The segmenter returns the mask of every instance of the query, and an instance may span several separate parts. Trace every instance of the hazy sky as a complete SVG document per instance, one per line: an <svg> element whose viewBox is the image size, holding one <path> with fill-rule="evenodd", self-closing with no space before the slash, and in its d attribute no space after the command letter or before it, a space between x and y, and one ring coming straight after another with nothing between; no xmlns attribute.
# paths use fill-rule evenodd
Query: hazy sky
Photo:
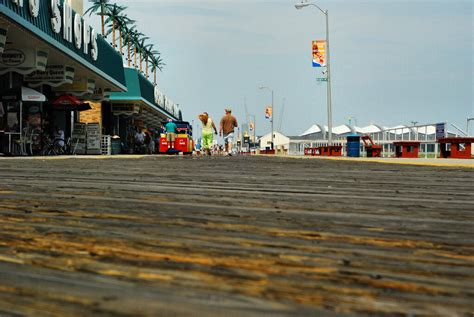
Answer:
<svg viewBox="0 0 474 317"><path fill-rule="evenodd" d="M279 125L283 102L285 98L282 131L289 135L298 135L314 123L327 124L326 84L318 84L315 78L320 76L320 69L311 67L311 40L325 38L325 17L314 6L297 11L292 0L238 0L116 0L117 3L129 6L127 13L159 49L167 65L159 77L159 88L181 106L185 120L196 120L199 113L206 110L218 122L225 106L231 105L238 120L245 121L244 99L250 113L257 116L257 134L269 132L270 124L264 117L264 106L270 103L270 93L257 88L261 85L271 86L275 92L275 125ZM321 0L316 3L324 9L329 9L332 76L333 80L333 118L334 126L348 122L348 116L356 117L358 127L376 123L386 126L408 124L412 121L427 123L449 121L465 128L466 118L474 116L473 74L474 70L473 1L446 0L432 1L335 1ZM92 17L91 22L98 23L99 17Z"/></svg>

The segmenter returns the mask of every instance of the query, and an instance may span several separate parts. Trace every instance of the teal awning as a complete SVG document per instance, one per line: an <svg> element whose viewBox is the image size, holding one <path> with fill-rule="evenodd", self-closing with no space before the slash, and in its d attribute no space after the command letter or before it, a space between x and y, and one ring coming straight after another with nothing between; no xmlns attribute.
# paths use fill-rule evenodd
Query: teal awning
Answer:
<svg viewBox="0 0 474 317"><path fill-rule="evenodd" d="M37 17L33 17L30 12L28 0L23 1L23 6L19 6L11 0L0 0L0 16L6 17L30 32L36 37L53 47L80 64L93 72L115 86L120 90L125 90L122 56L100 35L97 36L97 44L98 56L96 61L91 56L91 44L89 44L88 53L85 53L81 43L81 48L76 48L74 43L74 36L72 42L66 41L63 37L63 32L57 33L54 32L51 25L52 13L50 9L50 1L39 1L39 9ZM61 9L65 0L59 0ZM81 17L81 27L88 24L83 24L83 20ZM72 18L76 13L72 10ZM82 30L81 28L81 38L83 38Z"/></svg>
<svg viewBox="0 0 474 317"><path fill-rule="evenodd" d="M155 92L153 84L148 80L137 70L133 68L125 68L125 77L127 92L113 92L109 99L111 103L118 102L142 102L146 104L152 108L156 111L162 114L167 117L177 120L177 118L167 111L158 105L155 101Z"/></svg>

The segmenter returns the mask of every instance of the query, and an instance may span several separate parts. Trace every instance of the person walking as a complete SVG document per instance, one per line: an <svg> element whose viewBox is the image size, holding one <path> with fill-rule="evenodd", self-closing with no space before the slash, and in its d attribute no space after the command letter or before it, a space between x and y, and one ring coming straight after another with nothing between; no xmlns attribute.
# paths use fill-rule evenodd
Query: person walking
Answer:
<svg viewBox="0 0 474 317"><path fill-rule="evenodd" d="M209 116L207 112L205 112L201 114L200 113L199 118L202 123L202 145L203 151L204 151L209 155L211 155L211 149L213 141L213 130L216 135L217 135L217 129L213 121Z"/></svg>
<svg viewBox="0 0 474 317"><path fill-rule="evenodd" d="M234 135L234 129L238 127L238 124L236 119L232 114L232 110L229 106L225 110L225 114L222 118L220 124L220 135L224 137L225 150L227 154L227 155L231 156L232 154L232 146Z"/></svg>
<svg viewBox="0 0 474 317"><path fill-rule="evenodd" d="M143 131L140 128L136 127L136 129L134 137L134 154L145 154L143 153L144 147L145 135Z"/></svg>
<svg viewBox="0 0 474 317"><path fill-rule="evenodd" d="M175 149L176 133L177 129L177 125L170 119L169 119L167 124L165 125L167 141L168 145L168 150L173 149Z"/></svg>

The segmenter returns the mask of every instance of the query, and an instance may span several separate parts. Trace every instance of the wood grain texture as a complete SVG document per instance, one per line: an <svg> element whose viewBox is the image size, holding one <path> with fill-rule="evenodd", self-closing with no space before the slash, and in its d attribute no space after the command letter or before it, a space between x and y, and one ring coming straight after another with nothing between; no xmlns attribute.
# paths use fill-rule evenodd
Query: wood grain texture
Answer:
<svg viewBox="0 0 474 317"><path fill-rule="evenodd" d="M226 158L149 157L139 158L40 160L0 160L0 316L264 316L346 316L361 315L384 316L473 316L474 310L474 171L469 169L404 166L318 160L296 160L280 158L238 157Z"/></svg>

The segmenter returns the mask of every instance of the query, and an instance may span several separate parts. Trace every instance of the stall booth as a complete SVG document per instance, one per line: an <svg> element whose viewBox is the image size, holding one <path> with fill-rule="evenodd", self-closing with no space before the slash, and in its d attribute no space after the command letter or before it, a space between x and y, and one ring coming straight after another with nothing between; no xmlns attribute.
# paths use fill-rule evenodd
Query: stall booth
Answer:
<svg viewBox="0 0 474 317"><path fill-rule="evenodd" d="M136 69L127 67L124 69L126 84L128 89L127 92L116 92L111 94L108 102L104 103L104 125L106 133L110 133L116 135L120 138L123 148L126 153L151 154L157 153L160 145L160 131L162 128L162 122L170 119L176 121L178 120L176 108L171 105L170 100L163 95L147 78ZM141 139L147 140L147 144L142 144L145 142ZM145 133L143 137L139 134Z"/></svg>
<svg viewBox="0 0 474 317"><path fill-rule="evenodd" d="M361 137L361 138L363 142L367 157L381 157L382 155L382 146L380 145L376 145L372 139L369 135L365 135Z"/></svg>
<svg viewBox="0 0 474 317"><path fill-rule="evenodd" d="M395 156L398 158L418 158L419 154L420 142L416 141L399 141L395 142L392 143L395 147Z"/></svg>
<svg viewBox="0 0 474 317"><path fill-rule="evenodd" d="M16 88L10 89L0 92L0 153L11 155L26 155L32 153L33 142L39 142L38 138L34 137L31 131L36 130L41 126L41 116L43 104L46 100L44 95L32 89L23 86Z"/></svg>
<svg viewBox="0 0 474 317"><path fill-rule="evenodd" d="M471 159L474 158L473 149L474 137L466 137L462 138L458 137L459 138L442 138L438 140L441 148L441 157L444 158Z"/></svg>
<svg viewBox="0 0 474 317"><path fill-rule="evenodd" d="M334 145L332 146L323 146L311 148L305 148L304 153L308 156L329 156L338 157L342 156L342 146Z"/></svg>
<svg viewBox="0 0 474 317"><path fill-rule="evenodd" d="M43 129L40 134L44 136L52 133L52 127L57 127L70 135L79 119L80 107L71 102L69 107L64 104L52 104L44 101L53 100L64 95L71 95L85 102L90 99L103 100L107 98L106 92L126 91L122 58L120 54L83 19L80 13L73 10L69 1L22 1L0 0L0 91L4 92L9 89L21 90L31 95L32 90L43 96L30 106L27 100L8 101L3 102L2 106L6 128L2 127L3 135L2 139L15 139L16 134L21 142L8 141L7 151L14 154L25 154L24 147L25 139L22 135L23 129L29 130L23 134L36 133L38 129ZM13 112L17 112L18 127L16 127ZM18 142L24 150L13 150ZM15 131L10 131L13 126Z"/></svg>
<svg viewBox="0 0 474 317"><path fill-rule="evenodd" d="M183 121L174 121L177 127L176 139L174 143L174 147L170 144L168 144L166 132L161 134L160 139L159 153L164 154L170 154L179 153L188 154L192 154L194 148L194 144L192 131L192 127L189 122ZM161 124L166 125L166 121Z"/></svg>

